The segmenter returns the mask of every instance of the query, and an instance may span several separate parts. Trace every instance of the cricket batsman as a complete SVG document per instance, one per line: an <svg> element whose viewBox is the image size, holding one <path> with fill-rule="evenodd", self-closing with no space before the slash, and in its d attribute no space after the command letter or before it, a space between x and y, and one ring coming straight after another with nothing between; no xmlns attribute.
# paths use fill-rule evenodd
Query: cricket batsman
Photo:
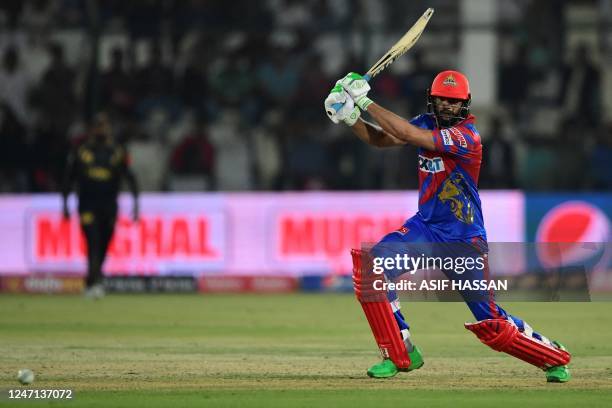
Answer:
<svg viewBox="0 0 612 408"><path fill-rule="evenodd" d="M482 146L480 137L475 125L475 117L470 114L471 97L468 79L460 72L448 70L438 73L427 93L427 113L419 115L409 121L377 104L367 96L371 86L363 76L352 72L337 81L324 103L329 118L335 123L343 122L364 142L377 147L393 147L409 144L418 147L419 199L418 212L406 221L401 228L388 234L369 250L353 250L353 277L356 295L361 304L383 358L382 362L371 366L366 373L372 378L385 378L394 376L400 371L410 371L420 368L424 363L421 351L411 340L409 326L401 312L397 293L388 290L383 296L372 295L371 280L372 260L378 257L394 257L399 251L410 252L413 245L463 245L474 249L487 259L488 247L477 183L482 159ZM509 314L495 302L492 292L486 292L475 298L460 292L477 321L465 324L484 344L499 352L504 352L544 370L548 382L567 382L571 378L568 366L571 356L561 343L550 340L530 327L524 320ZM384 269L384 278L388 281L396 280L404 271ZM361 111L367 111L377 124L361 119ZM488 277L488 261L479 272L481 277ZM343 104L340 110L330 108ZM443 271L449 277L454 271Z"/></svg>

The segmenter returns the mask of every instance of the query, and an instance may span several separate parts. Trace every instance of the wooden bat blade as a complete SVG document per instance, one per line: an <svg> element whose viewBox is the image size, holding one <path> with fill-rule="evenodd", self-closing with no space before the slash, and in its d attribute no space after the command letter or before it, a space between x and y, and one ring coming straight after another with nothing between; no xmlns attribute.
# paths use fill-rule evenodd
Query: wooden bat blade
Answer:
<svg viewBox="0 0 612 408"><path fill-rule="evenodd" d="M434 8L428 8L418 20L414 24L389 50L389 51L372 66L363 77L367 81L377 75L400 56L407 52L417 42L428 23L434 12ZM333 111L329 109L328 114L331 116L334 112L338 112L344 104L338 103L332 105Z"/></svg>
<svg viewBox="0 0 612 408"><path fill-rule="evenodd" d="M366 75L370 78L375 76L383 70L400 56L412 48L420 37L434 12L434 8L428 8L409 30L392 46L386 54L382 57L367 71Z"/></svg>

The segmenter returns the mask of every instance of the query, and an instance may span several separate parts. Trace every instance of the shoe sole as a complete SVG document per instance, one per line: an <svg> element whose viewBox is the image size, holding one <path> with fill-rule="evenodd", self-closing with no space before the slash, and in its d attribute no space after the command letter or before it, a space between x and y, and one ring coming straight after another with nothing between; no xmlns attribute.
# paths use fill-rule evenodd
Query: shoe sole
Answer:
<svg viewBox="0 0 612 408"><path fill-rule="evenodd" d="M368 372L367 374L370 378L383 379L387 378L391 378L397 375L399 371L398 371L394 373L389 375L383 376L379 376L372 374Z"/></svg>
<svg viewBox="0 0 612 408"><path fill-rule="evenodd" d="M547 378L547 382L550 383L565 383L569 381L571 379L567 378L569 379L550 378Z"/></svg>
<svg viewBox="0 0 612 408"><path fill-rule="evenodd" d="M404 372L408 372L413 371L419 369L425 365L424 360L421 364L415 367L411 367L404 369L400 369L397 371Z"/></svg>

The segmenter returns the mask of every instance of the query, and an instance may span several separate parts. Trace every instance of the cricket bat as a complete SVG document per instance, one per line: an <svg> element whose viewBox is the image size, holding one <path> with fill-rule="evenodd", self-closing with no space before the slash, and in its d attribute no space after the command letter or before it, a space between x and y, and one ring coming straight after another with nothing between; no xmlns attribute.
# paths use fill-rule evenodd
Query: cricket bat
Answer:
<svg viewBox="0 0 612 408"><path fill-rule="evenodd" d="M364 76L364 80L368 81L377 75L393 62L399 57L404 54L415 45L428 23L434 12L434 8L428 8L423 14L405 34L368 70ZM331 106L336 112L342 108L343 104L337 103Z"/></svg>

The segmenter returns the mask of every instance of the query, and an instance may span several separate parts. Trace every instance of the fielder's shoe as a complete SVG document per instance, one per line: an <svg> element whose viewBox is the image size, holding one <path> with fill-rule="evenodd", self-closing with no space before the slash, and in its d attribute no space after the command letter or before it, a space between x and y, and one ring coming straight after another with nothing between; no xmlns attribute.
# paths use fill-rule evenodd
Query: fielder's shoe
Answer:
<svg viewBox="0 0 612 408"><path fill-rule="evenodd" d="M95 284L85 290L84 295L84 297L88 299L92 299L96 300L104 297L105 295L105 290L103 285L101 284Z"/></svg>
<svg viewBox="0 0 612 408"><path fill-rule="evenodd" d="M373 378L389 378L395 376L400 371L406 371L406 372L418 369L424 365L424 361L420 349L416 346L414 346L413 351L409 353L411 364L407 369L398 369L394 363L389 359L385 359L380 363L374 365L367 370L367 375Z"/></svg>
<svg viewBox="0 0 612 408"><path fill-rule="evenodd" d="M567 365L562 366L558 366L552 367L546 370L546 376L547 382L562 383L569 381L571 377L569 369ZM556 341L553 341L553 344L558 348L562 350L567 351L565 347L560 343Z"/></svg>

